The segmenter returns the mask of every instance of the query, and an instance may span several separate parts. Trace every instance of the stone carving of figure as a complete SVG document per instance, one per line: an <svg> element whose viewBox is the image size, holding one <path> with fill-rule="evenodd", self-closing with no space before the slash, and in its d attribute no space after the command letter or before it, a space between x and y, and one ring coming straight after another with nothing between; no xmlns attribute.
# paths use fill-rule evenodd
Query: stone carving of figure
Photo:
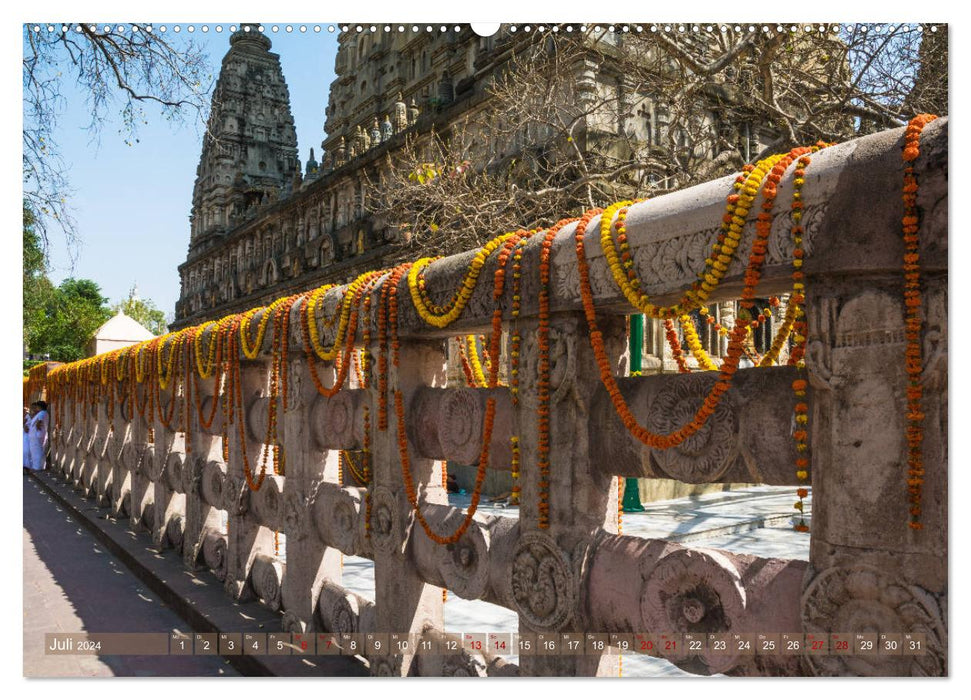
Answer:
<svg viewBox="0 0 971 700"><path fill-rule="evenodd" d="M394 119L393 124L394 132L398 133L404 130L408 127L408 122L407 107L400 92L397 95L394 105Z"/></svg>
<svg viewBox="0 0 971 700"><path fill-rule="evenodd" d="M319 265L324 266L332 262L335 256L333 241L329 235L324 236L320 246L319 255Z"/></svg>
<svg viewBox="0 0 971 700"><path fill-rule="evenodd" d="M345 138L341 135L338 145L336 153L335 165L338 167L342 165L346 162L347 154L347 150Z"/></svg>
<svg viewBox="0 0 971 700"><path fill-rule="evenodd" d="M376 146L380 144L382 140L382 136L380 127L379 122L377 117L375 117L371 130L370 135L371 146Z"/></svg>
<svg viewBox="0 0 971 700"><path fill-rule="evenodd" d="M370 138L365 130L358 125L355 132L355 141L356 151L355 155L361 155L370 148Z"/></svg>

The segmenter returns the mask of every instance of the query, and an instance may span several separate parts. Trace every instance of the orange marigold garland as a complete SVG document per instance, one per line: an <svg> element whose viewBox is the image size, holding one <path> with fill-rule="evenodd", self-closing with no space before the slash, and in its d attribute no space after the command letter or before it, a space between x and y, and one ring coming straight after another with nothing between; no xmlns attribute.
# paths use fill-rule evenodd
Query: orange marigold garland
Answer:
<svg viewBox="0 0 971 700"><path fill-rule="evenodd" d="M636 439L651 447L665 449L678 445L701 429L714 412L730 385L738 366L747 327L741 324L734 328L726 357L721 367L719 378L691 420L684 426L666 435L653 433L641 425L630 410L613 376L597 321L584 246L585 230L598 210L592 210L584 215L575 231L581 294L585 313L590 329L590 340L600 371L602 381L622 422ZM745 285L741 297L742 308L752 308L755 288L760 278L767 247L767 240L771 225L770 204L760 214L756 227L756 234L745 275ZM775 185L793 159L809 149L794 149L784 157L768 159L772 164L769 182L763 187L763 198L774 199L776 192Z"/></svg>
<svg viewBox="0 0 971 700"><path fill-rule="evenodd" d="M513 300L511 310L510 339L510 373L509 380L511 399L514 406L518 405L519 399L518 395L519 389L519 370L521 347L521 337L518 320L521 306L521 262L524 246L529 237L535 234L535 231L531 231L530 236L521 238L517 243L513 255L513 281L512 290Z"/></svg>
<svg viewBox="0 0 971 700"><path fill-rule="evenodd" d="M667 341L671 349L672 355L677 364L680 373L688 373L691 371L688 365L681 347L679 339L672 320L670 319L664 319L665 333Z"/></svg>
<svg viewBox="0 0 971 700"><path fill-rule="evenodd" d="M462 368L465 381L467 387L473 387L477 386L476 379L471 366L468 360L465 348L467 336L456 336L455 340L457 345L460 364Z"/></svg>
<svg viewBox="0 0 971 700"><path fill-rule="evenodd" d="M519 505L521 495L520 476L520 453L519 438L516 434L510 437L511 449L511 476L513 481L513 485L510 494L509 505Z"/></svg>
<svg viewBox="0 0 971 700"><path fill-rule="evenodd" d="M904 204L903 226L902 230L905 248L903 261L906 332L905 366L908 377L906 422L907 458L908 469L907 481L910 504L909 515L909 525L913 530L921 529L922 499L922 490L925 472L922 451L924 415L921 404L923 393L923 363L921 342L923 319L919 256L920 252L919 215L917 205L918 183L913 164L920 154L919 143L921 134L926 125L938 118L934 115L920 114L911 120L906 130L903 154L904 168L903 200Z"/></svg>
<svg viewBox="0 0 971 700"><path fill-rule="evenodd" d="M550 386L551 370L549 353L550 307L550 258L552 245L556 235L562 228L577 219L563 219L550 228L543 236L540 253L540 283L537 336L538 358L538 374L536 387L537 397L538 432L537 449L537 465L539 470L538 497L538 528L545 529L549 528L550 452Z"/></svg>
<svg viewBox="0 0 971 700"><path fill-rule="evenodd" d="M496 398L491 396L487 400L482 432L482 442L475 482L471 496L471 500L462 523L448 536L440 535L433 530L422 512L411 473L402 391L394 390L395 411L397 420L397 436L403 481L407 497L418 521L429 538L441 545L453 544L461 538L471 524L478 506L487 470L496 409ZM492 388L498 387L499 355L499 345L501 338L501 310L500 301L504 290L505 278L505 266L511 251L522 232L516 232L503 238L503 243L494 277L493 299L496 305L492 320L491 352L494 359L490 367L488 384ZM388 299L392 346L392 364L398 368L397 296L395 280Z"/></svg>

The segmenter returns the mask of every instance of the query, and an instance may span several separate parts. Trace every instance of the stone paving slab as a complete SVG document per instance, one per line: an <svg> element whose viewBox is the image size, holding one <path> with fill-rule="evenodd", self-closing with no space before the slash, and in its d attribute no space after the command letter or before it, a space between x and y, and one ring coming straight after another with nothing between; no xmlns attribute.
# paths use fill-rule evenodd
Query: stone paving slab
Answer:
<svg viewBox="0 0 971 700"><path fill-rule="evenodd" d="M238 676L238 672L219 657L149 656L58 656L44 654L45 633L106 632L110 631L159 632L188 631L188 626L145 585L134 576L61 506L33 480L24 477L23 502L24 509L23 546L24 583L23 614L24 676L32 678L136 676Z"/></svg>
<svg viewBox="0 0 971 700"><path fill-rule="evenodd" d="M126 522L107 517L104 510L97 509L66 485L44 472L25 479L25 490L38 487L52 497L52 503L42 503L50 512L56 504L71 522L71 528L77 533L89 533L96 541L95 548L120 563L116 568L122 571L127 567L140 579L149 596L170 607L170 614L179 621L178 630L197 632L272 632L282 630L281 615L256 602L237 604L228 599L219 580L209 571L186 572L181 559L171 550L160 552L153 547L147 533L135 533ZM227 659L241 675L309 676L361 676L369 673L365 665L354 657L318 657L308 658L278 656L189 657L166 656L166 665L179 658L211 658L223 663ZM108 595L92 612L101 628L69 628L64 631L131 631L158 632L173 629L163 626L131 627L127 616L114 617L107 613L112 609L112 599ZM100 598L96 582L79 586L78 595L95 600ZM76 569L103 571L105 567L92 566L91 551L85 551ZM184 675L177 672L165 672L164 668L156 675ZM39 512L34 519L43 520L45 515ZM100 658L96 657L61 657L75 659ZM157 664L160 657L152 657ZM104 611L102 619L96 617Z"/></svg>

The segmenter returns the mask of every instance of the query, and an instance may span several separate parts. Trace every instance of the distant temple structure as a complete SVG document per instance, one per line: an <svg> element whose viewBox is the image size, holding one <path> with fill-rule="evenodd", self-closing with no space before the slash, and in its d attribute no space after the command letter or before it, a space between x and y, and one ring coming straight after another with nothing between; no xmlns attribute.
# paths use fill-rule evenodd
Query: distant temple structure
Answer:
<svg viewBox="0 0 971 700"><path fill-rule="evenodd" d="M301 168L288 90L278 55L271 52L271 41L254 25L243 25L232 35L213 96L211 116L197 171L190 216L191 236L187 259L180 267L181 289L172 330L239 312L328 283L346 283L361 273L391 264L400 231L368 208L368 188L385 174L388 162L410 137L443 132L487 105L489 86L515 57L515 50L528 36L503 29L489 38L476 35L467 25L444 32L341 32L320 150L311 147L308 160ZM623 92L622 78L608 62L581 61L572 69L580 100L594 100L603 90L616 92L640 118L629 125L647 145L662 137L668 121L664 106L646 95ZM711 113L702 117L737 147L746 160L772 139L765 130L727 115ZM644 346L644 372L676 371L677 365L666 348L660 323L647 323ZM610 142L618 124L588 116L586 148L597 148L594 142ZM699 319L705 349L719 356L727 343ZM622 39L605 32L594 51L622 50ZM714 308L714 316L730 324L736 313L733 301ZM770 336L767 323L756 342L766 342Z"/></svg>
<svg viewBox="0 0 971 700"><path fill-rule="evenodd" d="M86 355L90 357L122 348L155 338L156 336L135 320L127 315L122 311L120 311L96 330L86 347Z"/></svg>
<svg viewBox="0 0 971 700"><path fill-rule="evenodd" d="M278 55L271 52L271 41L253 25L244 25L232 35L213 96L209 130L203 145L192 199L190 244L186 261L180 267L181 288L173 330L268 303L277 298L328 283L340 283L385 264L399 231L368 210L367 184L378 180L388 160L409 136L443 130L484 106L488 86L513 57L513 48L527 37L506 31L480 38L467 25L444 32L341 32L335 66L336 78L331 85L320 151L311 147L308 160L301 168L287 86ZM588 62L578 67L576 79L582 95L594 94L599 84L616 86L617 76ZM665 117L648 99L641 111L648 141ZM755 145L761 139L758 130L752 130ZM606 34L604 43L618 41Z"/></svg>

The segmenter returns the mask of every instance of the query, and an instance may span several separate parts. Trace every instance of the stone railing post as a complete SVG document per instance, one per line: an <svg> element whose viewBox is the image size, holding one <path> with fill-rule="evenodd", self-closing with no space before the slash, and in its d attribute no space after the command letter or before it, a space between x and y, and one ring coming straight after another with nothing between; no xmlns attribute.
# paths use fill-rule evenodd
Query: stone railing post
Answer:
<svg viewBox="0 0 971 700"><path fill-rule="evenodd" d="M325 400L318 393L310 376L306 359L299 352L289 360L288 405L285 411L280 404L279 409L284 430L283 448L286 458L286 486L284 496L284 517L286 536L287 574L283 582L282 599L285 611L284 629L299 633L320 629L314 615L321 589L326 582L341 583L341 552L323 543L315 532L314 515L309 504L320 482L338 483L339 451L321 449L314 437L315 402ZM333 370L319 365L316 371L325 383L334 381ZM299 318L290 327L299 332Z"/></svg>
<svg viewBox="0 0 971 700"><path fill-rule="evenodd" d="M174 479L175 475L180 475L185 456L184 420L189 418L182 415L183 407L182 397L178 395L179 377L172 377L167 389L159 392L163 413L156 412L154 423L155 448L152 462L149 466L149 478L153 481L155 510L155 520L151 524L154 544L160 548L173 547L181 553L184 526L185 502L181 484ZM163 416L168 423L162 421Z"/></svg>
<svg viewBox="0 0 971 700"><path fill-rule="evenodd" d="M617 479L603 474L589 450L587 415L600 380L590 346L587 322L581 314L563 313L552 316L549 331L549 406L549 474L540 473L539 423L543 409L537 397L542 393L538 378L542 360L539 355L538 324L532 320L522 323L523 352L519 374L521 379L516 415L521 449L521 479L520 538L511 556L510 605L520 613L520 632L589 632L583 601L586 574L594 538L601 529L617 532ZM523 675L560 676L617 675L616 656L580 655L521 655ZM609 357L619 375L626 371L626 336L622 317L604 317L601 322ZM549 528L540 528L540 502L548 498ZM548 480L546 495L541 495L540 483Z"/></svg>
<svg viewBox="0 0 971 700"><path fill-rule="evenodd" d="M191 403L186 421L190 431L179 478L184 499L184 518L182 554L184 565L191 569L207 565L216 571L224 573L225 543L221 512L225 506L222 489L213 494L210 480L203 489L203 476L223 475L227 468L222 458L224 419L222 405L213 406L213 402L222 403L218 397L218 387L215 378L202 379L197 377L193 382L192 394L199 392L198 405L202 415L196 408L196 397ZM174 482L176 478L174 463L167 466L167 476ZM219 541L221 546L205 548L206 538L211 535L214 542ZM205 557L207 553L215 556L215 560Z"/></svg>
<svg viewBox="0 0 971 700"><path fill-rule="evenodd" d="M109 405L109 398L103 396L97 404L96 422L92 447L95 464L89 496L93 497L98 506L108 506L110 502L110 494L112 475L111 463L108 452L111 426L108 416L111 409Z"/></svg>
<svg viewBox="0 0 971 700"><path fill-rule="evenodd" d="M129 516L131 511L131 492L132 476L124 464L123 453L125 446L131 439L131 428L133 407L130 398L124 394L127 387L127 382L119 382L116 386L116 393L120 392L124 400L115 403L113 418L111 422L112 428L111 435L108 446L108 457L111 463L112 474L111 485L111 512L117 516Z"/></svg>
<svg viewBox="0 0 971 700"><path fill-rule="evenodd" d="M921 529L911 529L908 484L906 332L901 243L859 252L886 265L886 272L836 276L824 251L807 261L808 368L815 393L810 421L813 498L811 557L802 600L803 629L816 633L870 631L926 634L925 656L878 655L870 657L812 656L807 659L813 673L824 675L867 672L874 675L947 675L946 597L947 593L947 253L946 240L947 198L947 139L932 137L943 125L934 122L923 131L921 156L916 163L923 236L921 253L923 389L923 457L925 473L922 488ZM859 240L899 238L903 208L898 196L895 206L875 211L859 203L871 190L901 190L900 148L887 148L880 159L889 161L887 168L874 167L845 176L829 203L827 219L853 231Z"/></svg>
<svg viewBox="0 0 971 700"><path fill-rule="evenodd" d="M261 457L266 424L266 394L270 369L266 363L241 361L240 376L243 408L242 415L236 415L234 423L228 427L230 447L228 468L221 481L212 491L221 489L225 504L237 506L228 508L228 520L227 567L225 587L231 597L240 602L252 599L255 595L250 582L250 574L257 555L274 556L274 529L280 529L282 509L282 478L273 474L272 456L268 454L265 460L265 476L259 491L251 491L245 478L243 450L245 449L252 480L259 481L261 470ZM211 462L206 468L203 479L220 480ZM276 528L267 527L264 523L275 524ZM258 499L264 508L257 509ZM241 440L240 422L243 435Z"/></svg>
<svg viewBox="0 0 971 700"><path fill-rule="evenodd" d="M122 458L131 475L131 509L130 516L133 529L137 531L144 527L145 520L154 517L154 488L148 476L148 466L154 455L154 443L149 443L149 432L154 423L154 416L148 413L149 387L147 383L136 388L138 404L144 407L144 417L137 410L133 411L131 436L123 449Z"/></svg>
<svg viewBox="0 0 971 700"><path fill-rule="evenodd" d="M388 403L388 427L383 431L378 429L378 400L371 401L373 461L374 474L370 496L371 502L370 538L375 566L376 632L420 635L425 629L444 629L442 588L425 583L407 550L410 537L416 536L412 529L422 527L414 519L404 484L398 443L399 433L395 412L394 398L390 395ZM415 392L423 386L444 387L446 380L445 341L415 341L402 343L398 370L391 369L390 387L401 392L405 411L411 406ZM424 503L447 504L447 495L442 485L441 461L422 458L406 432L412 480L419 498ZM374 656L371 660L372 675L408 676L415 655Z"/></svg>

